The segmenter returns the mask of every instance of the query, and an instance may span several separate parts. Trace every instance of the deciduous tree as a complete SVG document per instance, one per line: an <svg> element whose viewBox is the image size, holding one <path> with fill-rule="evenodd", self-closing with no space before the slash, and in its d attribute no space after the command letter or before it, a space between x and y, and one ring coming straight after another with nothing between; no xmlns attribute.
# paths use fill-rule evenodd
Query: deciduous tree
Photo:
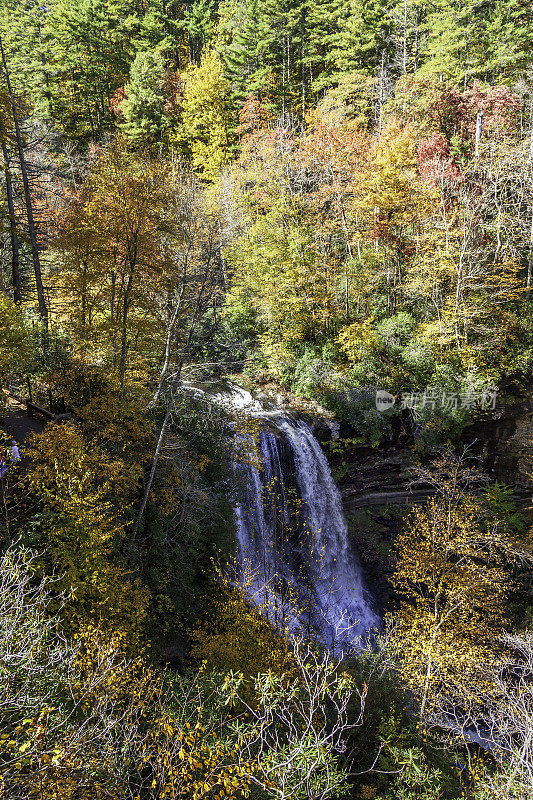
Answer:
<svg viewBox="0 0 533 800"><path fill-rule="evenodd" d="M511 548L505 529L497 520L489 520L472 493L480 476L457 457L449 455L436 463L435 473L419 474L435 486L438 494L423 507L415 509L405 521L405 527L396 544L397 564L392 583L399 597L400 605L396 615L398 648L400 653L400 670L403 678L420 700L420 715L430 714L443 701L465 705L477 692L475 680L478 664L490 658L505 621L505 600L509 580L505 567L505 553Z"/></svg>

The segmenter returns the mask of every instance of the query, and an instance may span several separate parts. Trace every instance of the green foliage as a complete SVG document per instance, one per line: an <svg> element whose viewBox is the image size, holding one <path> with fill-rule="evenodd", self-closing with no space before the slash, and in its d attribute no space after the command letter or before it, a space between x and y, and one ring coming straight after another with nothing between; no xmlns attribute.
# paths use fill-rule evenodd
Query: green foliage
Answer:
<svg viewBox="0 0 533 800"><path fill-rule="evenodd" d="M162 138L166 124L164 113L165 98L163 88L165 74L163 55L158 51L137 52L131 67L129 80L125 87L125 97L120 106L120 110L124 118L124 122L121 127L126 135L135 143L151 143Z"/></svg>
<svg viewBox="0 0 533 800"><path fill-rule="evenodd" d="M422 750L416 747L408 749L391 745L389 751L388 766L399 773L393 785L383 796L384 800L439 800L446 796L442 772L436 767L429 764Z"/></svg>
<svg viewBox="0 0 533 800"><path fill-rule="evenodd" d="M27 96L40 117L51 119L71 136L85 138L114 127L112 108L116 94L130 78L132 96L128 122L137 137L139 121L145 119L141 129L158 130L159 103L157 81L140 76L143 54L161 52L167 68L183 70L187 63L199 67L203 56L214 48L220 53L230 87L232 108L240 107L250 94L266 99L280 112L304 114L329 89L342 86L354 71L374 84L370 116L376 120L396 80L406 74L445 75L458 82L469 82L475 77L495 81L511 81L530 64L531 17L521 0L500 0L491 4L444 0L429 5L418 0L387 2L383 0L320 0L316 4L305 0L237 1L194 0L183 5L153 0L141 4L130 0L57 0L43 7L35 0L3 0L0 9L4 42L18 91ZM139 106L144 97L151 109L144 117Z"/></svg>
<svg viewBox="0 0 533 800"><path fill-rule="evenodd" d="M13 372L20 373L30 360L31 350L31 343L30 334L27 328L20 310L13 302L7 299L4 295L0 294L0 383L6 383Z"/></svg>
<svg viewBox="0 0 533 800"><path fill-rule="evenodd" d="M531 17L520 0L501 0L489 5L479 5L468 0L457 2L441 0L428 16L425 25L429 34L420 71L427 73L445 74L456 80L467 80L472 76L479 76L486 79L499 72L505 79L514 71L523 68L526 43L531 38Z"/></svg>
<svg viewBox="0 0 533 800"><path fill-rule="evenodd" d="M215 20L214 10L215 0L195 0L187 4L184 17L179 24L179 28L187 33L190 64L199 64L201 59L201 55L208 46L212 39Z"/></svg>
<svg viewBox="0 0 533 800"><path fill-rule="evenodd" d="M413 513L396 545L396 641L333 664L327 653L282 636L237 591L219 585L213 562L224 564L234 548L232 448L228 415L186 388L245 359L247 370L321 403L352 427L353 441L332 446L384 445L400 427L423 457L458 437L475 412L453 404L413 412L377 411L372 386L402 397L427 389L457 395L529 384L533 371L533 327L531 306L531 96L523 77L531 66L532 16L524 0L263 0L49 0L0 0L0 30L21 132L17 143L7 91L2 93L4 181L2 277L11 274L18 240L25 301L20 309L0 294L0 383L31 376L36 399L52 400L71 416L23 444L23 459L1 487L3 546L0 568L1 795L19 799L135 798L323 800L351 793L360 800L456 800L461 790L455 749L446 754L414 724L413 695L426 711L452 686L447 708L474 702L481 661L494 658L497 635L509 615L522 627L530 615L533 592L527 558L510 573L496 553L528 535L509 488L495 483L481 496L447 504L442 497ZM392 570L391 519L382 511L359 513L349 528L363 564L377 582ZM50 327L34 324L26 220L34 203ZM193 657L205 662L198 673L175 676L152 666L160 658L187 662L184 630L192 631ZM337 477L356 469L349 449L337 464ZM8 548L16 536L38 553ZM25 153L30 175L25 197L22 170ZM478 797L493 799L488 788L477 786Z"/></svg>
<svg viewBox="0 0 533 800"><path fill-rule="evenodd" d="M463 430L472 420L472 415L469 409L453 408L445 408L440 405L435 408L427 408L417 412L416 419L415 448L422 455L430 455L439 452L442 447L443 443L454 442L458 441Z"/></svg>
<svg viewBox="0 0 533 800"><path fill-rule="evenodd" d="M223 0L219 10L219 49L227 77L231 84L232 101L242 104L248 95L255 94L262 96L268 89L271 81L269 64L265 61L267 25L264 5L256 0L250 0L246 3L236 2L236 0Z"/></svg>
<svg viewBox="0 0 533 800"><path fill-rule="evenodd" d="M355 386L378 385L394 393L411 388L425 387L431 378L434 362L430 349L418 336L417 323L413 316L405 311L397 314L383 319L354 325L344 329L339 337L340 344L350 361L355 363L351 370Z"/></svg>
<svg viewBox="0 0 533 800"><path fill-rule="evenodd" d="M486 487L486 502L490 516L499 520L500 524L504 525L508 529L512 536L520 538L526 533L527 523L524 516L518 509L513 497L513 488L497 482Z"/></svg>
<svg viewBox="0 0 533 800"><path fill-rule="evenodd" d="M225 297L224 312L224 317L230 333L243 342L253 342L256 332L256 314L250 300L246 297L245 290L239 287L233 289L228 291Z"/></svg>
<svg viewBox="0 0 533 800"><path fill-rule="evenodd" d="M290 388L297 394L310 398L320 396L324 386L328 381L333 369L333 365L324 360L315 348L308 345L303 347L303 354L298 358L293 371L290 383Z"/></svg>
<svg viewBox="0 0 533 800"><path fill-rule="evenodd" d="M370 396L360 395L356 390L348 391L327 386L321 390L321 399L325 407L335 413L338 418L348 422L362 443L366 443L376 447L390 431L391 418L394 411L381 412L377 410L375 403L375 392L370 391Z"/></svg>

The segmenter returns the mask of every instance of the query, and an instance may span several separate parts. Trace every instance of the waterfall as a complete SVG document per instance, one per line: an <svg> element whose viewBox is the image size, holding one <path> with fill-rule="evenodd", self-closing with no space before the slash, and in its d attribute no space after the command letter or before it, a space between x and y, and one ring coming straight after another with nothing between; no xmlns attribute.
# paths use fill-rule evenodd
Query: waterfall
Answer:
<svg viewBox="0 0 533 800"><path fill-rule="evenodd" d="M329 647L356 648L379 622L364 584L361 566L349 542L340 493L334 482L325 455L308 425L278 413L263 414L258 450L260 458L249 463L236 463L236 477L239 488L235 514L237 522L239 578L250 599L259 606L274 624L293 630L310 628L318 634Z"/></svg>

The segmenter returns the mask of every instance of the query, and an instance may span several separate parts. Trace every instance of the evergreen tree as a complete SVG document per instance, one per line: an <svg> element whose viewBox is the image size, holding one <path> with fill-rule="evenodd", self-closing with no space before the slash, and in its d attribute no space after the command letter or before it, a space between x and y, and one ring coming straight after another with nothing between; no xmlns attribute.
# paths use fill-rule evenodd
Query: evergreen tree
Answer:
<svg viewBox="0 0 533 800"><path fill-rule="evenodd" d="M2 39L0 35L0 54L2 70L2 77L5 82L15 134L16 146L22 181L31 254L32 258L39 313L42 322L46 328L48 324L48 308L43 281L38 239L34 211L34 198L26 159L25 148L19 117L19 113L10 75L11 71L7 61Z"/></svg>
<svg viewBox="0 0 533 800"><path fill-rule="evenodd" d="M383 68L383 54L390 46L390 21L387 13L389 4L386 0L347 0L347 6L346 11L341 20L339 35L339 42L335 55L335 65L338 71L345 73L355 69L372 75L378 69Z"/></svg>
<svg viewBox="0 0 533 800"><path fill-rule="evenodd" d="M11 68L12 87L15 93L30 98L33 109L41 116L47 117L51 116L51 89L50 52L52 44L47 25L49 14L49 8L37 0L1 0L0 5L0 26L5 54Z"/></svg>
<svg viewBox="0 0 533 800"><path fill-rule="evenodd" d="M489 60L486 66L495 80L499 77L512 78L524 70L531 61L531 50L533 42L533 7L529 3L518 0L496 0L492 5L492 13L487 28L487 32L489 40Z"/></svg>
<svg viewBox="0 0 533 800"><path fill-rule="evenodd" d="M232 99L237 105L242 105L249 94L256 94L260 97L269 84L270 67L266 62L266 50L265 41L267 21L262 13L260 0L226 0L220 10L220 16L218 38L218 47L225 69L226 76L230 83Z"/></svg>
<svg viewBox="0 0 533 800"><path fill-rule="evenodd" d="M147 4L134 0L53 0L45 5L33 0L3 0L0 6L0 23L4 36L6 52L13 69L15 89L30 99L36 115L53 118L65 132L74 137L96 136L114 123L109 107L111 98L126 81L137 52L158 49L175 60L180 33L176 26L176 5L162 0L148 0Z"/></svg>
<svg viewBox="0 0 533 800"><path fill-rule="evenodd" d="M46 24L51 41L51 71L54 76L52 87L52 99L53 115L71 136L95 135L101 128L109 125L111 120L109 102L116 90L125 83L134 54L132 43L128 37L133 18L131 5L125 2L117 3L106 0L56 0Z"/></svg>
<svg viewBox="0 0 533 800"><path fill-rule="evenodd" d="M393 23L389 14L390 0L319 0L312 13L312 50L311 61L314 78L313 87L316 95L342 81L353 72L376 79L378 88L378 102L383 104L390 93L394 59Z"/></svg>
<svg viewBox="0 0 533 800"><path fill-rule="evenodd" d="M228 0L221 9L221 18L219 28L219 47L231 85L233 101L241 106L248 95L257 94L262 100L264 92L284 118L291 114L303 114L307 110L313 79L313 61L312 48L317 46L313 35L314 17L313 6L309 0Z"/></svg>
<svg viewBox="0 0 533 800"><path fill-rule="evenodd" d="M337 72L336 56L339 43L339 34L346 12L346 0L317 0L310 11L310 69L312 84L315 93L332 86Z"/></svg>
<svg viewBox="0 0 533 800"><path fill-rule="evenodd" d="M150 142L160 137L165 127L164 107L165 99L163 88L165 75L163 56L157 51L138 52L130 70L130 78L125 88L126 97L122 103L120 109L124 117L123 130L129 138L136 142Z"/></svg>
<svg viewBox="0 0 533 800"><path fill-rule="evenodd" d="M397 0L391 4L388 16L390 21L392 41L394 50L394 64L395 72L399 75L405 75L416 72L419 67L424 25L426 17L427 5L423 0Z"/></svg>
<svg viewBox="0 0 533 800"><path fill-rule="evenodd" d="M185 31L187 39L189 63L199 65L202 53L206 45L210 42L214 29L215 23L214 18L215 0L190 0L186 3L185 14L179 26L182 31Z"/></svg>
<svg viewBox="0 0 533 800"><path fill-rule="evenodd" d="M272 94L281 112L283 119L293 108L296 94L295 85L298 81L301 71L301 33L300 25L303 9L301 0L266 0L263 4L264 26L264 46L266 53L266 61L269 66L274 77L272 89Z"/></svg>
<svg viewBox="0 0 533 800"><path fill-rule="evenodd" d="M455 81L462 81L472 69L473 65L472 56L471 27L472 3L468 0L438 0L427 19L427 41L422 68L423 73L437 72Z"/></svg>
<svg viewBox="0 0 533 800"><path fill-rule="evenodd" d="M502 77L511 77L523 70L527 62L533 36L531 6L521 0L484 0L477 2L470 0L438 0L431 8L425 25L427 40L422 68L423 72L437 72L466 85L475 77L495 82Z"/></svg>

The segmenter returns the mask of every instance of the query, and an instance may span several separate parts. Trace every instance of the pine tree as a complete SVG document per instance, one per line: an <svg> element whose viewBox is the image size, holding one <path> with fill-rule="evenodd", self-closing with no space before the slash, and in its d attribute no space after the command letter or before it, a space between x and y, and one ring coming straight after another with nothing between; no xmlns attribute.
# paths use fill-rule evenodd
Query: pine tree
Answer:
<svg viewBox="0 0 533 800"><path fill-rule="evenodd" d="M465 81L467 76L473 69L474 63L471 37L472 33L472 17L475 13L470 0L439 0L427 19L427 43L422 72L435 72L450 78L455 81ZM482 36L478 35L478 42Z"/></svg>
<svg viewBox="0 0 533 800"><path fill-rule="evenodd" d="M33 199L26 160L23 138L19 118L19 113L11 81L11 75L1 37L0 38L0 53L3 76L7 90L7 94L14 127L17 151L22 180L28 230L39 312L43 324L47 329L48 323L48 309L43 282L38 240L35 221Z"/></svg>
<svg viewBox="0 0 533 800"><path fill-rule="evenodd" d="M468 86L475 77L490 81L516 76L526 65L533 35L531 8L520 0L484 0L478 3L471 0L437 0L429 12L425 23L426 41L422 71L426 73L436 72Z"/></svg>
<svg viewBox="0 0 533 800"><path fill-rule="evenodd" d="M0 26L5 54L11 68L11 76L13 89L17 95L22 95L31 100L32 109L40 116L51 117L50 36L47 29L48 8L37 0L3 0L0 4Z"/></svg>
<svg viewBox="0 0 533 800"><path fill-rule="evenodd" d="M487 28L487 32L489 43L489 58L486 67L494 79L501 77L507 79L515 77L523 71L531 61L531 49L533 42L533 13L531 5L520 0L496 0L492 5L492 12Z"/></svg>
<svg viewBox="0 0 533 800"><path fill-rule="evenodd" d="M224 66L226 76L230 83L232 102L238 106L243 104L247 96L256 94L261 98L268 89L270 82L271 68L266 59L266 38L268 23L262 11L262 5L259 0L227 0L221 8L218 37L218 47Z"/></svg>
<svg viewBox="0 0 533 800"><path fill-rule="evenodd" d="M209 44L214 30L214 0L189 0L186 4L185 13L179 27L186 33L187 39L189 58L189 63L199 65L204 48Z"/></svg>
<svg viewBox="0 0 533 800"><path fill-rule="evenodd" d="M390 0L320 0L313 12L312 51L311 62L315 76L313 85L316 94L337 84L352 72L377 79L377 109L375 113L379 119L379 109L391 94L394 60L393 22L389 16Z"/></svg>
<svg viewBox="0 0 533 800"><path fill-rule="evenodd" d="M130 34L133 19L138 24L139 18L132 14L132 3L109 0L56 0L45 19L45 30L49 41L48 58L51 77L50 88L52 115L66 132L73 136L95 135L102 129L112 124L109 102L116 90L125 83L135 52Z"/></svg>
<svg viewBox="0 0 533 800"><path fill-rule="evenodd" d="M420 62L420 53L422 42L423 28L426 16L427 4L422 0L397 0L391 5L388 16L391 26L391 35L394 51L394 65L396 73L401 76L416 72Z"/></svg>
<svg viewBox="0 0 533 800"><path fill-rule="evenodd" d="M231 85L233 100L238 105L242 105L246 97L256 93L262 100L265 93L274 104L282 117L286 119L292 114L303 115L309 105L309 96L312 91L313 72L312 61L314 14L310 0L244 0L229 0L222 8L221 23L219 29L219 47Z"/></svg>
<svg viewBox="0 0 533 800"><path fill-rule="evenodd" d="M167 3L163 0L148 0L147 4L132 0L58 0L46 5L33 0L4 0L0 6L0 23L5 34L5 48L15 76L14 87L29 99L36 115L53 118L60 128L73 137L97 136L103 129L112 127L114 121L109 105L114 93L125 84L137 52L157 49L175 61L180 32L176 25L175 2Z"/></svg>
<svg viewBox="0 0 533 800"><path fill-rule="evenodd" d="M382 68L383 52L390 48L390 21L387 13L389 4L388 0L348 0L348 5L342 19L339 34L339 42L335 57L335 67L341 72L347 72L355 69L370 74Z"/></svg>
<svg viewBox="0 0 533 800"><path fill-rule="evenodd" d="M337 70L336 56L339 43L339 32L346 14L346 0L317 0L310 11L310 55L309 59L312 84L315 93L331 87L335 81Z"/></svg>
<svg viewBox="0 0 533 800"><path fill-rule="evenodd" d="M124 120L122 127L127 136L135 142L150 142L159 139L166 125L164 113L165 98L163 89L165 74L163 58L159 51L138 52L130 70L130 78L125 88L126 96L120 107Z"/></svg>

